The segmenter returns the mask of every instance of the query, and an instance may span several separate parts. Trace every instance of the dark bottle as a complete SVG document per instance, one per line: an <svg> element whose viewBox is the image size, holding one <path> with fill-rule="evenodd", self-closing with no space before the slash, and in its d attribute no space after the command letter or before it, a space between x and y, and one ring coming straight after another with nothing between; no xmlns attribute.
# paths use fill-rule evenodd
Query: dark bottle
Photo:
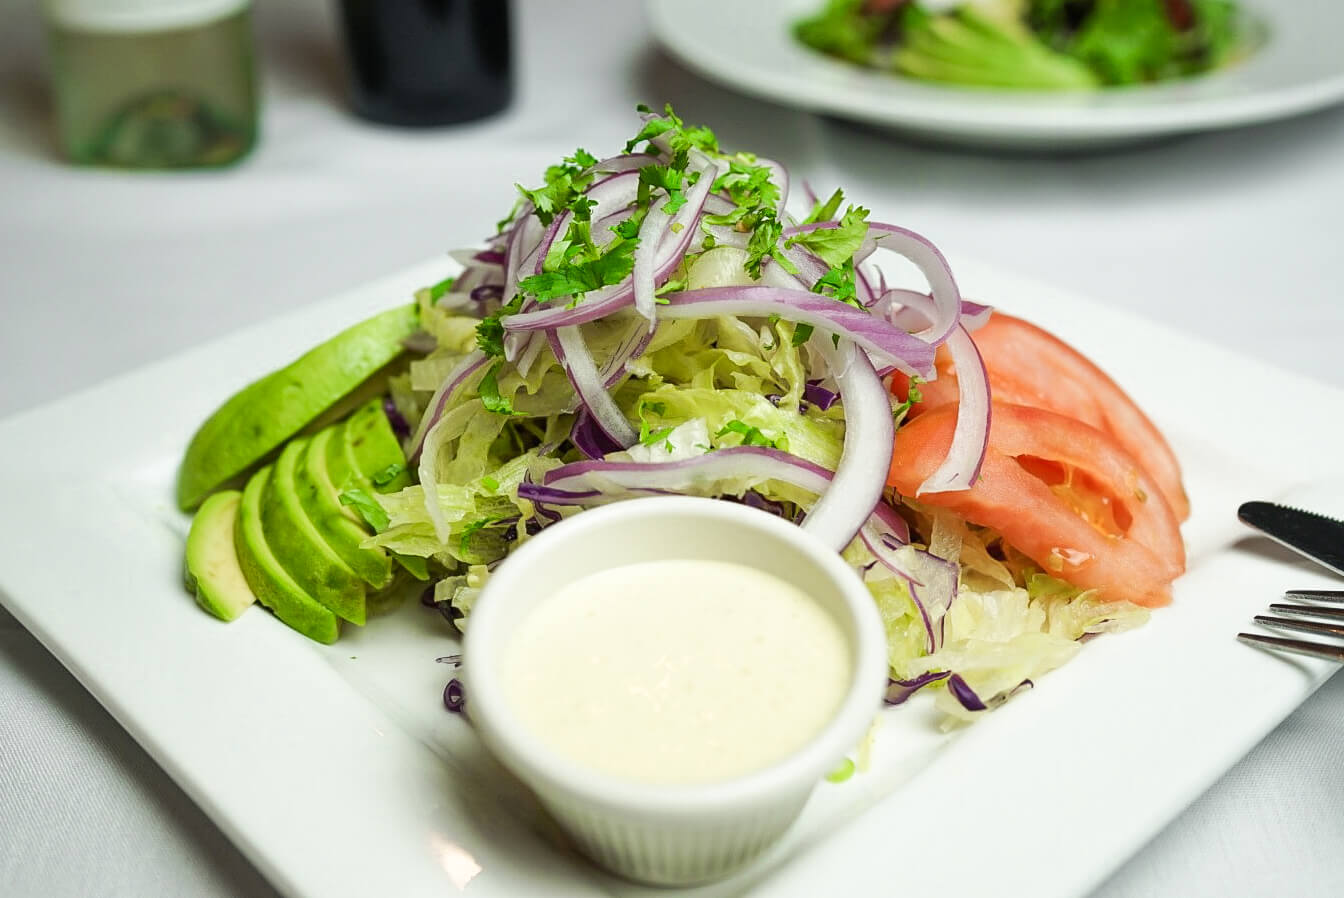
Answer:
<svg viewBox="0 0 1344 898"><path fill-rule="evenodd" d="M382 123L409 126L433 126L467 121L490 115L506 107L512 95L511 45L508 0L340 0L349 57L353 108L359 116Z"/></svg>

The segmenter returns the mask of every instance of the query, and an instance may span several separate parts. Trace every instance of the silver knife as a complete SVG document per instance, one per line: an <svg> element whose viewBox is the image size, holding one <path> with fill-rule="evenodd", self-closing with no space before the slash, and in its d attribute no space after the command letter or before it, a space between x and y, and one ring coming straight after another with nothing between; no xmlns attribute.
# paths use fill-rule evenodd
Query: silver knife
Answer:
<svg viewBox="0 0 1344 898"><path fill-rule="evenodd" d="M1313 560L1338 574L1344 575L1344 522L1327 516L1291 507L1263 501L1252 501L1242 504L1238 510L1238 519L1283 545Z"/></svg>

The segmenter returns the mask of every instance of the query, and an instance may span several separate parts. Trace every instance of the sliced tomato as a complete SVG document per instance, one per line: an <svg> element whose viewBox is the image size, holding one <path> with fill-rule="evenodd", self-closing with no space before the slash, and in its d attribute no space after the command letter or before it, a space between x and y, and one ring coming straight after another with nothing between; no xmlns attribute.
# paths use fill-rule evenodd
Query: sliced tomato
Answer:
<svg viewBox="0 0 1344 898"><path fill-rule="evenodd" d="M992 399L1051 410L1077 419L1111 435L1149 473L1180 521L1189 516L1189 501L1184 491L1179 463L1164 437L1137 405L1108 375L1070 346L1032 323L995 311L986 324L971 334L988 370ZM956 370L945 347L937 353L938 379L919 386L923 399L910 410L913 417L936 407L959 401ZM893 388L902 400L908 394L908 380L898 374L893 379Z"/></svg>
<svg viewBox="0 0 1344 898"><path fill-rule="evenodd" d="M888 484L925 504L950 509L972 523L993 528L1012 546L1048 573L1081 588L1098 590L1103 596L1155 607L1170 602L1170 583L1185 570L1185 552L1176 517L1143 467L1109 434L1069 416L1043 409L995 401L992 405L989 445L979 478L969 490L915 495L920 484L937 468L950 448L958 410L953 404L930 409L902 426L897 433Z"/></svg>

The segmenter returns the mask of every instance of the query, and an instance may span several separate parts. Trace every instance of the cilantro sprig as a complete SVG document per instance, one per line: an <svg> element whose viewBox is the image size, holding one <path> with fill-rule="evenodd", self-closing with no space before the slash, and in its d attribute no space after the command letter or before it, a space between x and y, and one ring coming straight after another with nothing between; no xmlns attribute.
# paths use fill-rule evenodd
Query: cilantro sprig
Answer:
<svg viewBox="0 0 1344 898"><path fill-rule="evenodd" d="M523 199L530 201L534 208L534 213L542 225L549 226L557 213L573 205L577 199L583 200L582 195L595 177L594 167L599 160L580 147L572 156L565 157L561 164L548 167L545 173L543 186L531 189L515 185ZM506 224L514 218L512 213L501 225Z"/></svg>
<svg viewBox="0 0 1344 898"><path fill-rule="evenodd" d="M850 206L836 227L822 227L796 234L788 239L785 246L801 245L823 260L828 266L835 267L852 261L854 255L861 247L867 235L869 227L866 220L870 211L862 207Z"/></svg>
<svg viewBox="0 0 1344 898"><path fill-rule="evenodd" d="M721 437L730 434L738 434L741 438L740 445L783 449L787 446L779 444L786 442L783 437L772 439L764 434L760 429L737 419L733 419L727 422L714 436Z"/></svg>
<svg viewBox="0 0 1344 898"><path fill-rule="evenodd" d="M481 400L486 409L493 413L510 416L522 414L514 409L509 398L500 393L496 375L505 363L501 360L495 362L487 372L480 384L478 391Z"/></svg>

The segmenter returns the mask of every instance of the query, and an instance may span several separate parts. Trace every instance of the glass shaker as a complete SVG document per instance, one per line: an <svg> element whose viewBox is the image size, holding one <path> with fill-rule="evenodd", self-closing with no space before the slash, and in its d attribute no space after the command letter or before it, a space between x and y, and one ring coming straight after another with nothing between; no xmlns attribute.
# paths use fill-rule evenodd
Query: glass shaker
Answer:
<svg viewBox="0 0 1344 898"><path fill-rule="evenodd" d="M348 51L353 109L358 115L375 122L405 126L436 126L468 121L495 113L508 106L513 88L509 7L508 0L339 0Z"/></svg>
<svg viewBox="0 0 1344 898"><path fill-rule="evenodd" d="M59 140L66 157L79 164L155 169L223 166L238 160L250 150L257 136L258 98L252 45L250 0L42 0L49 45Z"/></svg>

